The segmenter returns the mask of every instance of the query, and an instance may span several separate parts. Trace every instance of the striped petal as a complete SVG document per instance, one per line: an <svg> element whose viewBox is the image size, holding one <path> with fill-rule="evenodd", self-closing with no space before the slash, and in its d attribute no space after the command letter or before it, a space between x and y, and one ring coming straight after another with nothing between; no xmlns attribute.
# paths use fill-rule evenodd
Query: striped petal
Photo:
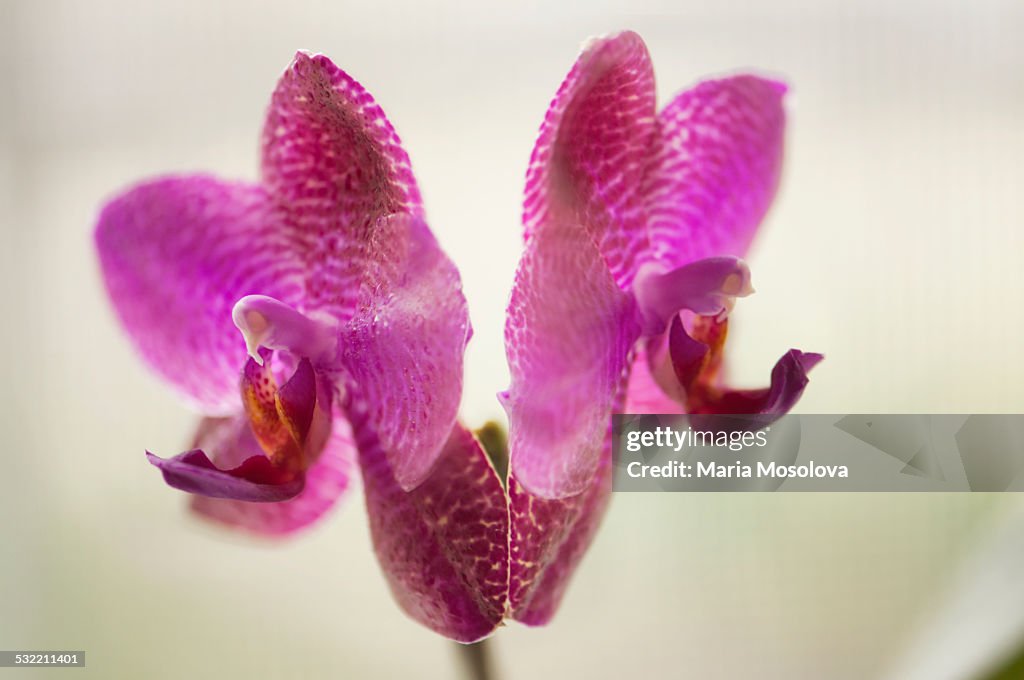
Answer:
<svg viewBox="0 0 1024 680"><path fill-rule="evenodd" d="M651 256L674 268L710 256L744 255L776 192L781 167L785 118L782 101L786 89L784 84L747 75L703 82L677 96L658 116L657 129L644 182Z"/></svg>
<svg viewBox="0 0 1024 680"><path fill-rule="evenodd" d="M303 294L304 308L328 310L341 320L354 315L361 286L366 285L366 254L383 241L376 229L380 218L395 213L409 213L422 217L421 201L408 158L386 115L361 85L322 55L311 56L300 52L281 78L273 94L263 131L262 172L266 189L286 215L286 232L292 248L301 253L307 266Z"/></svg>
<svg viewBox="0 0 1024 680"><path fill-rule="evenodd" d="M424 221L414 216L402 213L380 220L376 228L377 238L364 263L366 279L358 291L357 312L342 331L339 360L349 384L350 397L360 401L366 412L366 423L378 434L398 482L407 491L423 482L437 459L453 426L462 392L463 355L471 330L458 271L439 246Z"/></svg>
<svg viewBox="0 0 1024 680"><path fill-rule="evenodd" d="M237 299L256 292L295 302L301 289L295 284L301 268L297 259L290 256L281 237L281 220L262 188L245 184L224 182L202 175L158 179L134 187L109 202L102 210L95 235L103 277L114 307L128 335L148 364L196 407L210 415L226 415L238 409L238 374L246 359L246 345L232 323L231 310Z"/></svg>
<svg viewBox="0 0 1024 680"><path fill-rule="evenodd" d="M580 494L589 486L597 469L614 394L626 369L628 354L638 333L632 296L622 292L634 275L637 256L647 244L640 185L654 128L653 73L645 44L635 33L627 32L589 42L562 84L544 119L527 174L524 216L527 245L517 273L506 324L506 348L512 375L511 387L502 397L510 422L510 464L515 477L529 493L545 498L564 498Z"/></svg>
<svg viewBox="0 0 1024 680"><path fill-rule="evenodd" d="M591 239L577 225L556 229L549 227L531 237L516 275L505 330L506 350L513 381L502 399L509 418L510 466L518 482L532 494L545 498L563 498L583 493L596 473L616 394L625 376L630 351L640 332L633 298L617 286Z"/></svg>
<svg viewBox="0 0 1024 680"><path fill-rule="evenodd" d="M547 112L534 149L527 174L523 217L527 240L551 224L576 223L593 239L619 284L626 287L633 278L636 259L647 245L641 185L649 146L654 134L655 100L653 72L646 46L636 33L626 32L589 42L563 82Z"/></svg>

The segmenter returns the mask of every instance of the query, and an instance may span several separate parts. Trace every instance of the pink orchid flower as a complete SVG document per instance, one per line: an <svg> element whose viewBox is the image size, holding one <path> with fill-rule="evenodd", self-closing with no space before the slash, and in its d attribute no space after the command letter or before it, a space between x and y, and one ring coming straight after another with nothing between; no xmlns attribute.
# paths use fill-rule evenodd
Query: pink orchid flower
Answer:
<svg viewBox="0 0 1024 680"><path fill-rule="evenodd" d="M361 86L324 57L299 53L274 90L262 135L262 181L257 184L224 181L203 175L159 178L139 185L108 202L100 216L95 235L104 279L119 319L149 365L207 417L199 424L193 449L169 460L148 455L170 485L194 494L193 510L213 520L264 534L286 534L308 525L330 508L349 486L358 440L377 437L389 470L404 489L420 484L441 454L454 424L461 393L463 352L471 332L458 273L428 230L409 160L385 114Z"/></svg>
<svg viewBox="0 0 1024 680"><path fill-rule="evenodd" d="M394 130L369 93L326 58L299 53L276 87L263 130L261 184L226 182L202 175L161 178L136 186L107 203L95 232L103 276L115 309L131 340L150 366L204 414L190 450L169 459L147 454L169 485L192 494L192 509L210 520L263 535L289 535L320 518L348 488L354 465L360 466L374 549L397 601L410 616L449 638L468 643L488 635L505 618L508 586L508 502L501 480L479 442L455 420L462 387L462 356L471 332L458 274L425 225L419 193L407 157Z"/></svg>
<svg viewBox="0 0 1024 680"><path fill-rule="evenodd" d="M657 115L652 65L645 45L637 34L626 32L589 43L564 81L545 116L527 174L524 216L526 248L517 272L506 324L506 346L513 380L501 397L509 417L511 528L511 610L515 618L538 625L553 615L567 581L594 534L611 492L610 416L615 412L656 413L784 413L795 404L807 383L807 372L823 357L791 350L774 366L770 388L734 391L721 382L722 351L729 313L736 298L752 293L749 270L741 259L770 204L778 184L783 142L783 85L747 74L703 82L677 96Z"/></svg>
<svg viewBox="0 0 1024 680"><path fill-rule="evenodd" d="M608 417L623 401L635 345L635 394L652 400L655 384L705 411L722 404L780 413L798 397L815 356L796 353L764 393L727 391L715 382L727 308L750 284L739 254L767 206L777 177L782 121L779 86L750 78L702 85L654 121L651 66L640 38L629 33L593 43L582 55L553 102L530 166L526 202L527 248L513 294L506 336L514 384L503 397L511 421L512 467L505 487L480 442L456 421L464 349L471 332L457 272L430 234L407 156L387 119L366 91L324 57L299 54L275 89L263 133L262 182L256 185L193 176L159 179L133 188L103 208L96 235L104 279L121 321L146 361L204 414L191 450L170 459L148 455L170 485L193 494L192 509L211 520L262 534L287 535L319 519L348 488L354 464L360 468L374 549L393 594L407 614L442 635L467 643L486 637L507 618L538 626L550 620L603 515L610 489Z"/></svg>

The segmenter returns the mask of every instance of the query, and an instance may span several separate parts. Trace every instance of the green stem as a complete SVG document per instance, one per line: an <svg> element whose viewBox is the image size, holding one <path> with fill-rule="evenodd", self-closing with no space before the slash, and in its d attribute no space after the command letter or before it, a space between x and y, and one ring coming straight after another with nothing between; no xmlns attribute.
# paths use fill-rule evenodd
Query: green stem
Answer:
<svg viewBox="0 0 1024 680"><path fill-rule="evenodd" d="M459 655L466 672L466 677L472 680L494 680L493 665L488 638L471 644L458 644Z"/></svg>
<svg viewBox="0 0 1024 680"><path fill-rule="evenodd" d="M503 485L507 484L507 477L509 458L507 433L503 425L494 421L489 421L474 432L476 436L492 463Z"/></svg>

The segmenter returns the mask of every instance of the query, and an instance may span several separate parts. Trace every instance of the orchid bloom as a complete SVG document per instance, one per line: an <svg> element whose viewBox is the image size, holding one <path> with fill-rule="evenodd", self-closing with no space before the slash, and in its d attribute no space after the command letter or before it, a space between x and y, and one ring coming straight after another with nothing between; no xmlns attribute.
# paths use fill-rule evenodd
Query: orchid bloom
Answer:
<svg viewBox="0 0 1024 680"><path fill-rule="evenodd" d="M566 581L593 536L610 494L611 464L610 415L615 412L656 413L784 413L797 401L807 383L807 372L823 357L791 350L774 366L770 388L734 391L720 381L728 314L736 298L752 293L749 270L741 260L776 191L782 157L784 85L747 74L703 82L677 96L657 115L652 65L645 44L635 33L626 32L589 43L559 89L544 119L527 174L524 219L526 248L517 272L506 324L506 347L512 375L511 387L501 397L509 416L511 527L511 611L526 623L543 623L553 614Z"/></svg>
<svg viewBox="0 0 1024 680"><path fill-rule="evenodd" d="M505 486L479 440L455 420L462 384L462 356L471 332L458 274L427 228L409 160L387 118L362 87L323 56L298 55L274 91L263 132L261 184L226 182L202 175L164 178L141 184L107 203L95 232L104 279L120 321L148 364L204 414L190 450L172 458L149 457L169 485L192 494L192 509L211 520L264 535L288 535L319 519L348 488L354 465L360 468L374 549L395 599L407 614L442 635L464 643L485 638L508 618L537 626L550 620L603 515L610 491L609 415L623 403L632 357L639 395L650 395L657 383L692 409L713 410L721 405L781 412L798 397L815 356L791 353L768 390L742 393L723 389L716 380L728 306L749 289L749 276L738 256L766 208L777 177L782 121L779 86L750 78L706 84L678 99L656 123L650 62L640 38L628 33L593 43L582 55L552 103L530 165L526 203L527 249L516 280L506 334L514 384L502 397L511 418L511 466Z"/></svg>
<svg viewBox="0 0 1024 680"><path fill-rule="evenodd" d="M166 459L148 454L169 485L193 494L193 510L210 519L263 534L287 534L308 525L326 512L349 486L359 441L374 438L389 472L404 489L419 485L442 452L454 424L461 393L463 352L471 332L458 273L428 230L409 160L385 114L361 86L324 57L299 53L274 90L262 134L261 183L226 182L204 175L168 177L142 183L110 201L100 215L95 237L106 287L123 326L148 364L206 416L199 425L191 451Z"/></svg>

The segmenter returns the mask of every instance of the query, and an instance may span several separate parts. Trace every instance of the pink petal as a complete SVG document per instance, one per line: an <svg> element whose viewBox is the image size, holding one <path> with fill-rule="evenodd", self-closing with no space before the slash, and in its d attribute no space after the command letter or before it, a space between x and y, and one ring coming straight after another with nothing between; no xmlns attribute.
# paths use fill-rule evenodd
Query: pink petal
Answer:
<svg viewBox="0 0 1024 680"><path fill-rule="evenodd" d="M199 514L218 523L266 536L284 536L307 527L319 519L333 507L349 486L355 451L350 425L336 408L332 417L330 436L319 456L306 472L304 490L293 499L277 503L254 503L194 496L191 503L192 509ZM246 418L241 416L237 418L216 419L204 418L196 437L196 445L213 452L214 460L222 466L227 466L256 452L262 452L252 433Z"/></svg>
<svg viewBox="0 0 1024 680"><path fill-rule="evenodd" d="M288 214L290 245L304 253L308 267L303 301L307 308L327 309L342 319L352 315L360 285L364 282L363 253L379 244L375 229L379 217L404 211L422 217L421 201L408 157L385 114L363 87L322 55L311 56L300 52L281 78L273 95L263 131L263 177L269 192Z"/></svg>
<svg viewBox="0 0 1024 680"><path fill-rule="evenodd" d="M505 329L506 349L512 376L511 388L502 397L510 422L510 466L517 480L532 494L547 498L561 498L579 494L588 487L595 475L608 428L615 396L624 379L629 353L640 332L632 297L618 287L589 237L580 229L570 225L560 228L550 225L530 238L516 276Z"/></svg>
<svg viewBox="0 0 1024 680"><path fill-rule="evenodd" d="M474 436L456 424L431 475L413 491L404 491L371 427L356 427L371 533L376 553L395 599L408 615L439 634L461 642L473 642L490 634L504 618L508 583L508 506L499 478Z"/></svg>
<svg viewBox="0 0 1024 680"><path fill-rule="evenodd" d="M422 483L434 465L453 426L461 396L463 355L471 330L458 272L421 219L406 214L392 216L379 222L373 246L365 255L366 284L360 288L356 314L343 330L340 345L340 360L352 382L352 397L361 401L370 427L379 434L398 483L406 491Z"/></svg>
<svg viewBox="0 0 1024 680"><path fill-rule="evenodd" d="M648 215L648 229L654 256L674 268L705 257L726 255L743 256L773 198L778 184L782 156L785 115L782 105L785 86L777 82L745 75L704 82L678 95L660 114L644 185Z"/></svg>
<svg viewBox="0 0 1024 680"><path fill-rule="evenodd" d="M231 499L250 502L278 502L293 498L303 490L304 479L302 474L290 474L274 466L266 456L261 454L253 455L234 468L227 470L217 468L202 450L194 449L169 459L164 459L147 452L148 461L161 471L168 485L180 490L206 497Z"/></svg>
<svg viewBox="0 0 1024 680"><path fill-rule="evenodd" d="M596 243L618 282L625 287L631 281L639 252L647 246L644 212L640 191L647 156L654 131L655 101L653 72L646 46L637 34L626 32L590 42L567 76L551 104L539 134L528 168L523 216L527 239L550 223L571 223L580 225Z"/></svg>
<svg viewBox="0 0 1024 680"><path fill-rule="evenodd" d="M325 57L299 54L281 79L275 91L264 130L263 175L271 193L289 212L289 225L302 235L299 246L309 253L304 306L324 310L343 321L339 358L355 394L369 409L368 422L380 434L399 483L407 491L425 479L453 425L462 389L462 356L469 333L468 315L458 274L422 221L422 207L408 158L386 116L364 89Z"/></svg>
<svg viewBox="0 0 1024 680"><path fill-rule="evenodd" d="M562 499L543 499L529 494L512 475L509 481L511 523L509 609L512 618L533 626L546 624L554 615L575 570L594 537L607 506L611 491L610 438L606 444L599 468L585 491L579 495Z"/></svg>
<svg viewBox="0 0 1024 680"><path fill-rule="evenodd" d="M110 201L101 212L95 234L104 280L115 309L132 341L151 367L205 413L225 415L238 409L238 373L246 359L245 343L231 321L231 308L242 295L262 293L293 301L300 289L290 279L301 271L298 262L282 253L279 237L280 223L262 189L244 184L222 182L206 176L166 177L139 185Z"/></svg>

